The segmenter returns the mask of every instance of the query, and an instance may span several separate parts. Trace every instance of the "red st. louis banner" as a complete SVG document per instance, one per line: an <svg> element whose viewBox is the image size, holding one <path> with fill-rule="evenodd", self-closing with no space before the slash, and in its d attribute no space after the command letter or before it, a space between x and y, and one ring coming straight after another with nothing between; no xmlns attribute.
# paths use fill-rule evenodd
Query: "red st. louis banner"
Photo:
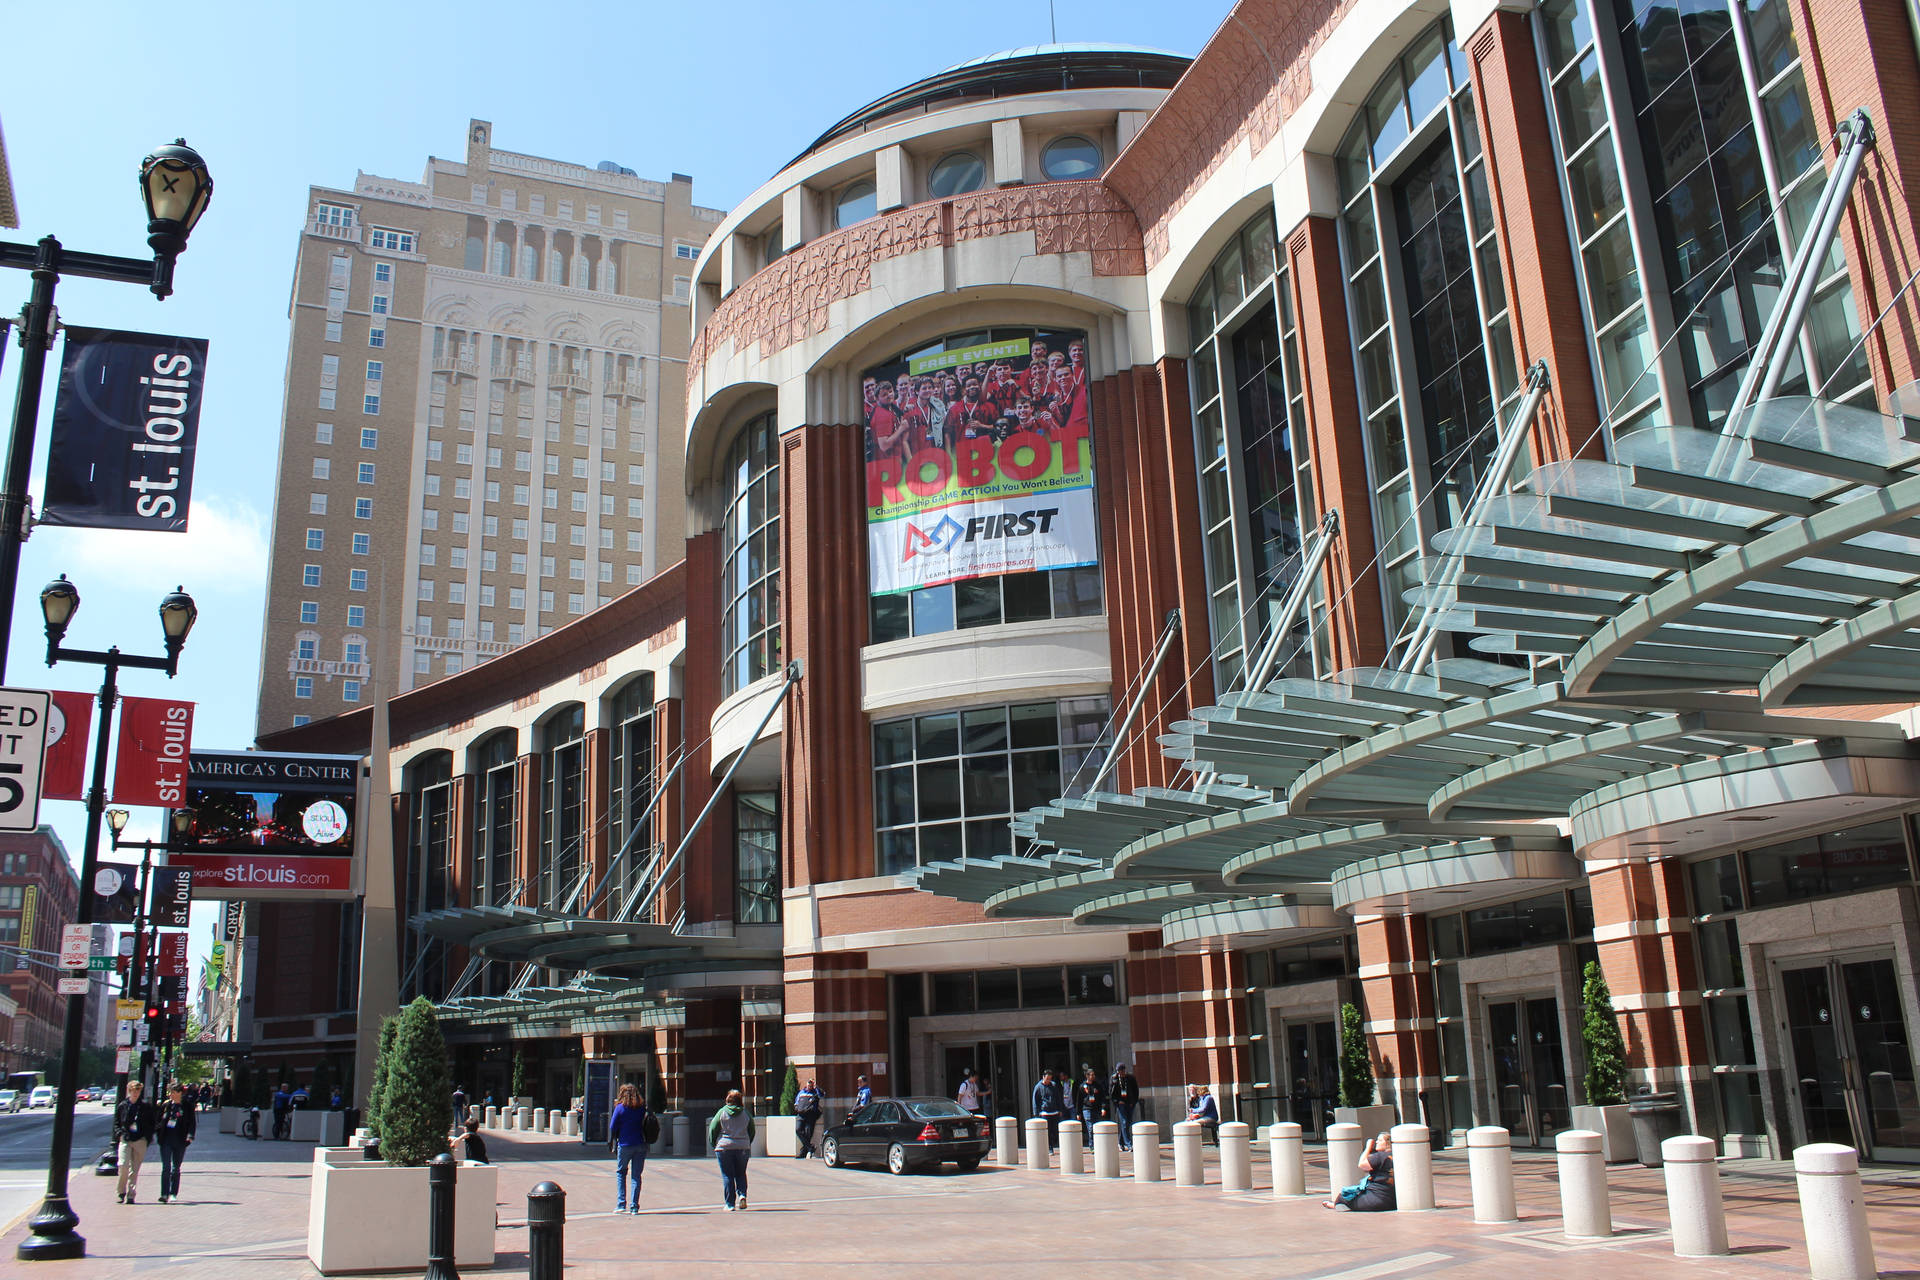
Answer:
<svg viewBox="0 0 1920 1280"><path fill-rule="evenodd" d="M94 696L83 692L55 690L51 693L53 708L50 717L42 790L43 799L83 800L86 784L86 770Z"/></svg>
<svg viewBox="0 0 1920 1280"><path fill-rule="evenodd" d="M125 696L122 706L119 740L111 798L117 804L178 808L184 805L194 703Z"/></svg>

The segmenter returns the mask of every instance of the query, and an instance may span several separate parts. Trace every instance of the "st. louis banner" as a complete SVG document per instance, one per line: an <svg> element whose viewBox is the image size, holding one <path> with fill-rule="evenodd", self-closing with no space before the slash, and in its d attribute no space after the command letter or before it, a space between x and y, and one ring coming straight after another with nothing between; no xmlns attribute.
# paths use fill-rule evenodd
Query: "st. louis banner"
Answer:
<svg viewBox="0 0 1920 1280"><path fill-rule="evenodd" d="M1090 442L1089 381L1084 334L1072 332L1039 332L1026 336L929 351L867 371L863 383L871 594L879 595L971 578L1097 564L1099 549Z"/></svg>
<svg viewBox="0 0 1920 1280"><path fill-rule="evenodd" d="M75 327L67 327L40 523L55 525L177 532L186 531L208 343L203 339Z"/></svg>

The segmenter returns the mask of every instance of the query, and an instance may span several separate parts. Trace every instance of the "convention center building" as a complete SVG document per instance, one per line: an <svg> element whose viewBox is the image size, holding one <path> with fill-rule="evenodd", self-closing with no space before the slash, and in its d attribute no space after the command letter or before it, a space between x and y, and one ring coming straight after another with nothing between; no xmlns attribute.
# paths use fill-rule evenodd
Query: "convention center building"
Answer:
<svg viewBox="0 0 1920 1280"><path fill-rule="evenodd" d="M1588 1099L1580 1003L1590 961L1610 984L1632 1088L1676 1095L1687 1127L1754 1156L1837 1140L1876 1160L1920 1160L1913 1040L1920 1027L1920 290L1920 35L1904 0L1241 0L1196 59L1111 44L1029 46L948 68L847 116L721 219L696 259L686 392L686 558L569 624L387 704L402 993L440 1002L468 1094L577 1094L581 1059L606 1058L670 1106L710 1112L730 1087L772 1107L788 1063L841 1107L862 1075L881 1093L951 1094L966 1068L981 1070L997 1113L1023 1115L1040 1071L1132 1066L1154 1119L1177 1118L1189 1082L1212 1089L1226 1118L1325 1127L1338 1097L1342 1007L1358 1010L1381 1102L1448 1135L1490 1123L1546 1146ZM368 752L373 707L264 736L275 750Z"/></svg>

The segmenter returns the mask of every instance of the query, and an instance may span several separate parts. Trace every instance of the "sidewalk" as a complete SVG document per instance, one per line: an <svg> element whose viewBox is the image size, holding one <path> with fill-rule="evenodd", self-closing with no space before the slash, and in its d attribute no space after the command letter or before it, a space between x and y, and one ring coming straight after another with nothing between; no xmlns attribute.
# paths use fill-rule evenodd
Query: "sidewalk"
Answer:
<svg viewBox="0 0 1920 1280"><path fill-rule="evenodd" d="M1359 1217L1323 1211L1315 1199L1275 1201L1263 1152L1256 1147L1255 1192L1224 1194L1211 1148L1208 1188L1175 1189L1169 1149L1163 1149L1163 1184L1148 1186L985 1165L977 1173L894 1177L878 1169L828 1170L818 1162L759 1157L750 1166L750 1212L721 1212L719 1178L709 1159L655 1159L648 1164L641 1216L615 1216L609 1162L574 1140L489 1132L488 1146L500 1167L499 1263L488 1275L526 1274L525 1195L540 1181L553 1180L568 1191L568 1280L689 1273L785 1277L831 1270L841 1280L900 1276L1037 1277L1096 1267L1100 1280L1176 1276L1263 1280L1279 1275L1319 1278L1479 1277L1515 1271L1596 1280L1659 1280L1663 1277L1806 1276L1807 1266L1793 1184L1761 1161L1723 1165L1733 1258L1682 1262L1671 1257L1660 1172L1622 1165L1611 1170L1616 1239L1574 1246L1560 1239L1552 1157L1521 1153L1516 1160L1521 1222L1484 1228L1472 1222L1464 1158L1443 1153L1435 1161L1440 1212ZM179 1205L157 1205L158 1164L143 1171L140 1203L117 1206L111 1178L75 1177L72 1191L92 1253L86 1260L30 1267L11 1261L24 1226L6 1240L7 1273L79 1280L143 1276L185 1280L312 1280L304 1255L310 1146L208 1134L192 1148ZM1920 1172L1877 1175L1866 1190L1882 1276L1920 1277ZM1324 1153L1309 1150L1309 1188L1325 1188Z"/></svg>

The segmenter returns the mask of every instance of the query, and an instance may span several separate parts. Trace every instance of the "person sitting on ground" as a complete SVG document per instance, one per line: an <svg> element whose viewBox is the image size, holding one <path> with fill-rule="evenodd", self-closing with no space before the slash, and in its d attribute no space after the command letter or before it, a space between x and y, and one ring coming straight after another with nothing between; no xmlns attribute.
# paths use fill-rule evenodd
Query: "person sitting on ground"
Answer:
<svg viewBox="0 0 1920 1280"><path fill-rule="evenodd" d="M1372 1148L1363 1158L1360 1166L1368 1174L1361 1190L1346 1206L1353 1212L1374 1212L1395 1210L1396 1206L1391 1140L1387 1133L1380 1133L1373 1141Z"/></svg>
<svg viewBox="0 0 1920 1280"><path fill-rule="evenodd" d="M464 1132L457 1134L450 1140L449 1148L455 1155L472 1162L482 1164L489 1164L485 1142L479 1133L480 1126L478 1121L468 1120L464 1122Z"/></svg>
<svg viewBox="0 0 1920 1280"><path fill-rule="evenodd" d="M1364 1146L1358 1168L1363 1176L1361 1182L1339 1189L1333 1197L1323 1202L1323 1207L1331 1209L1349 1205L1365 1191L1368 1181L1368 1158L1378 1150L1379 1137L1369 1138Z"/></svg>
<svg viewBox="0 0 1920 1280"><path fill-rule="evenodd" d="M1214 1145L1218 1145L1218 1130L1220 1121L1217 1102L1206 1085L1188 1084L1188 1121L1202 1124L1204 1140Z"/></svg>

